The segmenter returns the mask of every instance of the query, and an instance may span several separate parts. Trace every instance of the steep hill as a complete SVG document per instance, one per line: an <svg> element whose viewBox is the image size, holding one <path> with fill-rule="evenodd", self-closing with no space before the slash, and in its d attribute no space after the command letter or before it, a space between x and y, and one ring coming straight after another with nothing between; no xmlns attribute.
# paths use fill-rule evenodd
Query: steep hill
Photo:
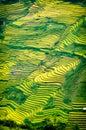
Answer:
<svg viewBox="0 0 86 130"><path fill-rule="evenodd" d="M85 66L86 68L86 37L85 30L86 24L85 7L78 4L73 4L69 2L57 1L52 2L48 1L43 2L41 1L34 2L34 4L30 4L30 6L26 6L22 1L12 4L0 4L0 16L2 21L0 27L5 29L0 33L1 44L0 42L0 96L0 116L1 120L13 120L19 124L26 124L29 122L36 124L42 122L46 119L50 119L53 125L57 122L68 123L67 130L71 129L71 123L75 124L79 124L80 130L85 130L86 125L83 125L86 119L83 111L83 107L86 107L86 83L85 79L86 71ZM81 119L85 120L80 123L79 119ZM82 105L77 105L78 104L84 104Z"/></svg>

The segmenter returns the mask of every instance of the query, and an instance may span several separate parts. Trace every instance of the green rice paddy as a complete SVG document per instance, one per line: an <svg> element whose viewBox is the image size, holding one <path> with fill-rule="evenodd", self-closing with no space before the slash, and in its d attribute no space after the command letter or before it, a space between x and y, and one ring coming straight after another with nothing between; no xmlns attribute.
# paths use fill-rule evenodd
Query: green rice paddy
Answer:
<svg viewBox="0 0 86 130"><path fill-rule="evenodd" d="M19 124L25 124L26 119L34 124L42 122L45 118L49 118L53 124L55 118L57 122L60 121L64 123L68 123L67 130L72 130L72 124L78 124L81 130L86 130L86 125L85 123L86 119L86 115L83 111L83 107L86 107L86 72L86 33L85 35L86 29L86 24L85 7L78 4L74 4L67 2L56 1L58 2L53 2L47 3L43 7L38 5L35 3L30 7L24 6L23 2L12 4L0 4L0 18L6 17L6 22L4 34L4 39L0 41L0 96L1 94L0 101L0 119L13 120Z"/></svg>

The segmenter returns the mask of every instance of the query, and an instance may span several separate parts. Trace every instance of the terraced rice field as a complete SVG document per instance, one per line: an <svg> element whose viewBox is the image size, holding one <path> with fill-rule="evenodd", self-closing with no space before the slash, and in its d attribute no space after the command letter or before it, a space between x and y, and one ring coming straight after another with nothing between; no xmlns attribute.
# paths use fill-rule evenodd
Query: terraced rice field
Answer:
<svg viewBox="0 0 86 130"><path fill-rule="evenodd" d="M73 103L73 112L70 112L69 117L69 127L67 127L68 130L72 129L73 126L77 124L78 124L78 125L80 129L81 130L85 130L86 128L86 122L85 124L86 120L86 114L83 110L82 112L82 107L83 109L85 105L86 107L86 103ZM70 128L70 126L71 126L71 127Z"/></svg>
<svg viewBox="0 0 86 130"><path fill-rule="evenodd" d="M82 130L86 130L85 120L86 122L86 114L82 110L83 106L86 107L86 94L85 96L86 88L85 89L86 83L85 79L86 71L86 45L85 38L86 40L85 30L86 24L85 7L78 4L74 4L67 2L56 1L56 2L46 3L46 5L42 7L36 4L29 7L25 6L22 2L9 5L10 4L4 5L0 5L0 17L7 17L5 32L5 39L1 40L0 47L0 95L1 93L0 102L0 119L10 119L20 124L24 124L26 119L33 123L37 123L42 122L45 118L49 118L53 124L55 119L62 122L70 124L67 128L67 130L71 130L71 124L77 123Z"/></svg>

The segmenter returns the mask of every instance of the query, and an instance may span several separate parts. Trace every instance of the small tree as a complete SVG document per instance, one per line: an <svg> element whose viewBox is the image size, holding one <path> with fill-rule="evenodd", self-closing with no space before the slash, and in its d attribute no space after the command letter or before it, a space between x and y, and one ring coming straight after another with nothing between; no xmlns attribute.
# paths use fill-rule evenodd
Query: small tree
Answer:
<svg viewBox="0 0 86 130"><path fill-rule="evenodd" d="M80 129L78 125L79 124L75 124L73 128L73 130L80 130Z"/></svg>
<svg viewBox="0 0 86 130"><path fill-rule="evenodd" d="M65 130L66 126L66 123L58 122L57 123L56 130Z"/></svg>
<svg viewBox="0 0 86 130"><path fill-rule="evenodd" d="M0 37L2 43L3 41L5 36L5 32L4 34L5 30L5 24L6 26L5 18L0 18Z"/></svg>

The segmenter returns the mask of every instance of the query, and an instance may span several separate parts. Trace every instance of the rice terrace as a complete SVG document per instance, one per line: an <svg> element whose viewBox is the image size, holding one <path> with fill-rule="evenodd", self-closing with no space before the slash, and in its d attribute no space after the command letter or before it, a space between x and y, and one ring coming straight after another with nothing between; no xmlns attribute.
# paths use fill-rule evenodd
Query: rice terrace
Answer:
<svg viewBox="0 0 86 130"><path fill-rule="evenodd" d="M0 130L86 130L86 14L86 0L0 0Z"/></svg>

